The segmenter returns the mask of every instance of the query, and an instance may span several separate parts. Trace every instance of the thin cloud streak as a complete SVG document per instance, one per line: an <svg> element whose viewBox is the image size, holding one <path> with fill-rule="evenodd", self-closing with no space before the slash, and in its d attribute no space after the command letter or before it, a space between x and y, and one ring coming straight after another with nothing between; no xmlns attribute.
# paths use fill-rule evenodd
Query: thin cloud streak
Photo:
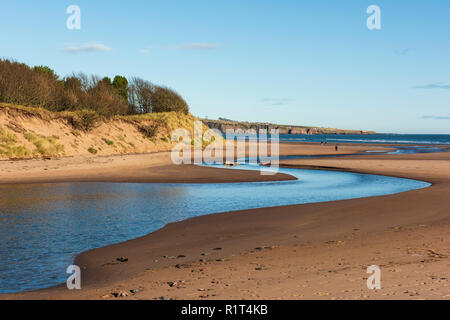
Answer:
<svg viewBox="0 0 450 320"><path fill-rule="evenodd" d="M292 99L288 99L284 98L280 99L276 98L267 98L262 100L265 106L279 106L286 105L295 100Z"/></svg>
<svg viewBox="0 0 450 320"><path fill-rule="evenodd" d="M446 90L450 89L450 85L446 84L438 83L432 83L430 84L417 86L413 86L412 88L417 89L446 89Z"/></svg>
<svg viewBox="0 0 450 320"><path fill-rule="evenodd" d="M218 44L210 43L188 43L190 44L185 44L173 46L170 46L169 49L178 50L209 50L216 49L220 46Z"/></svg>
<svg viewBox="0 0 450 320"><path fill-rule="evenodd" d="M144 54L150 54L151 52L151 50L147 49L142 49L138 51L139 53Z"/></svg>
<svg viewBox="0 0 450 320"><path fill-rule="evenodd" d="M151 51L155 49L162 50L213 50L219 48L220 46L219 44L211 43L186 43L188 44L174 45L164 45L166 46L158 45L147 46L137 51L141 54L149 54L153 52Z"/></svg>
<svg viewBox="0 0 450 320"><path fill-rule="evenodd" d="M423 118L421 119L437 120L450 120L450 115L444 116L436 116L426 115L421 117Z"/></svg>
<svg viewBox="0 0 450 320"><path fill-rule="evenodd" d="M402 56L406 55L412 51L412 49L410 48L406 48L404 49L395 51L396 54Z"/></svg>
<svg viewBox="0 0 450 320"><path fill-rule="evenodd" d="M70 46L63 49L64 52L75 54L79 53L90 52L105 52L112 51L112 48L100 43L93 43L91 44L87 44L79 46Z"/></svg>

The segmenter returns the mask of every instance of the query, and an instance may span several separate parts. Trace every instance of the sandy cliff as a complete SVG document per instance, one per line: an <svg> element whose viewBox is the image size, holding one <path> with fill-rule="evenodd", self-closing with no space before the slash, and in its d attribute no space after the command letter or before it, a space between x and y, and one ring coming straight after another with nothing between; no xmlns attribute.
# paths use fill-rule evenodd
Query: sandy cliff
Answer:
<svg viewBox="0 0 450 320"><path fill-rule="evenodd" d="M89 113L76 113L68 112L56 113L41 109L16 106L2 103L0 107L0 159L55 158L65 156L92 155L107 155L169 151L174 147L170 140L172 131L178 128L185 128L192 132L195 116L175 112L167 113L149 114L137 116L119 116L109 119L103 119Z"/></svg>

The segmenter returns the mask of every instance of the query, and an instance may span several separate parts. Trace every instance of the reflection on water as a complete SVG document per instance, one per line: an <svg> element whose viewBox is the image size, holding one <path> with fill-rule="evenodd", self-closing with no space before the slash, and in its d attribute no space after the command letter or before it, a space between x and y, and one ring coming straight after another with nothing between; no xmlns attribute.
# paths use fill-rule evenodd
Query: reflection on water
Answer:
<svg viewBox="0 0 450 320"><path fill-rule="evenodd" d="M297 181L223 184L151 184L117 183L78 183L0 186L0 292L13 292L46 287L65 282L67 266L71 264L75 255L87 250L139 237L161 228L168 223L210 213L253 208L346 199L395 193L429 186L428 183L404 179L350 173L292 169L280 169L281 172L297 176Z"/></svg>

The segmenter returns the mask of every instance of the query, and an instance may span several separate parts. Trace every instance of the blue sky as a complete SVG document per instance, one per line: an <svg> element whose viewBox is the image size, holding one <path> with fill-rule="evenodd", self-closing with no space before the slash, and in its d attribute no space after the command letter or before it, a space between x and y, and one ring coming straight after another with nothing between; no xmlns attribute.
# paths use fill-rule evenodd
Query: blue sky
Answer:
<svg viewBox="0 0 450 320"><path fill-rule="evenodd" d="M0 11L0 57L14 59L32 65L50 65L61 76L79 72L112 77L117 74L142 77L155 83L170 86L179 92L188 102L194 115L214 119L224 117L239 120L371 130L400 133L450 133L450 1L397 1L363 0L345 1L229 0L99 1L31 1L2 1ZM66 28L67 6L75 4L81 8L81 30L70 30ZM366 8L374 4L381 8L381 30L368 30Z"/></svg>

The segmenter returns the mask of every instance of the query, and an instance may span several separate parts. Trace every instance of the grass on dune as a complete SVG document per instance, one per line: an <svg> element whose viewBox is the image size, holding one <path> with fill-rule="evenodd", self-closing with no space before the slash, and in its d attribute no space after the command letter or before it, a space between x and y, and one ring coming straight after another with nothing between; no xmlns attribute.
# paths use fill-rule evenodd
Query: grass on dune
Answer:
<svg viewBox="0 0 450 320"><path fill-rule="evenodd" d="M7 131L7 130L0 126L0 155L6 156L9 158L21 158L29 156L31 153L25 146L17 144L18 140L16 135L12 133Z"/></svg>
<svg viewBox="0 0 450 320"><path fill-rule="evenodd" d="M43 156L58 157L64 155L65 149L64 145L60 144L57 138L53 137L49 137L39 136L33 133L25 133L24 136L29 142L33 143L35 147L34 154Z"/></svg>

